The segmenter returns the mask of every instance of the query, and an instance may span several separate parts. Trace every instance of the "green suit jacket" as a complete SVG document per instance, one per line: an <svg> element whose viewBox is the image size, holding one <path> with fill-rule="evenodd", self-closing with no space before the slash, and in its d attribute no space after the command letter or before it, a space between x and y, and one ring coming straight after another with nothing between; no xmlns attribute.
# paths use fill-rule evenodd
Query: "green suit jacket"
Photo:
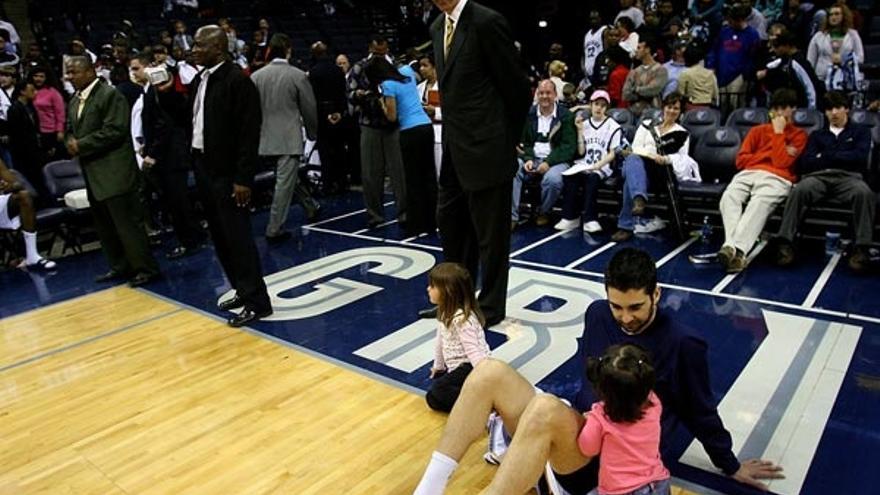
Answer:
<svg viewBox="0 0 880 495"><path fill-rule="evenodd" d="M77 139L79 150L79 161L84 173L90 193L98 202L131 191L136 187L139 176L130 134L130 109L124 96L99 79L86 101L80 117L76 117L79 101L75 96L69 103L67 115L67 137Z"/></svg>

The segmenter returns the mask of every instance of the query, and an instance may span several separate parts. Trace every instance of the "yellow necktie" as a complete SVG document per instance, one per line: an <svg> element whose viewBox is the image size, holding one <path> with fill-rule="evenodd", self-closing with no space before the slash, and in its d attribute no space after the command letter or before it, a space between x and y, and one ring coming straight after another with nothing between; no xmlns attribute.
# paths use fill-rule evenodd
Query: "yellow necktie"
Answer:
<svg viewBox="0 0 880 495"><path fill-rule="evenodd" d="M444 56L448 56L449 50L450 49L454 31L454 22L452 18L447 16L446 29L444 44Z"/></svg>
<svg viewBox="0 0 880 495"><path fill-rule="evenodd" d="M77 120L79 120L81 116L85 103L85 99L81 93L78 97L78 101L77 114L76 113Z"/></svg>

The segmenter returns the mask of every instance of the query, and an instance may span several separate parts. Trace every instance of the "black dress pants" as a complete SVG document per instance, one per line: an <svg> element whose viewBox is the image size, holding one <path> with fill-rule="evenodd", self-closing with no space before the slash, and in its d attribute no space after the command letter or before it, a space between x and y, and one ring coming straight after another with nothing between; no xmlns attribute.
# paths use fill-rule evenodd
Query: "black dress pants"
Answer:
<svg viewBox="0 0 880 495"><path fill-rule="evenodd" d="M403 163L406 188L406 206L407 218L405 229L407 235L412 236L424 233L433 233L436 228L437 206L437 182L434 161L434 133L432 124L426 124L400 131L400 146Z"/></svg>
<svg viewBox="0 0 880 495"><path fill-rule="evenodd" d="M237 207L232 197L233 185L232 178L213 175L209 165L204 162L202 153L193 151L193 163L197 184L202 201L211 236L213 240L218 259L237 296L244 301L245 307L259 313L272 309L264 280L258 251L255 245L252 233L249 208Z"/></svg>
<svg viewBox="0 0 880 495"><path fill-rule="evenodd" d="M506 306L508 279L510 239L510 206L512 199L512 178L490 187L478 190L467 190L463 188L454 170L448 153L444 153L439 181L438 202L438 222L445 261L460 263L468 270L475 284L479 279L481 290L478 301L488 325L502 320L506 315Z"/></svg>
<svg viewBox="0 0 880 495"><path fill-rule="evenodd" d="M159 267L152 255L144 224L144 208L137 186L128 192L98 201L92 196L91 188L87 187L88 197L96 231L100 240L102 249L112 270L120 274L131 276L138 274L154 275L159 273Z"/></svg>

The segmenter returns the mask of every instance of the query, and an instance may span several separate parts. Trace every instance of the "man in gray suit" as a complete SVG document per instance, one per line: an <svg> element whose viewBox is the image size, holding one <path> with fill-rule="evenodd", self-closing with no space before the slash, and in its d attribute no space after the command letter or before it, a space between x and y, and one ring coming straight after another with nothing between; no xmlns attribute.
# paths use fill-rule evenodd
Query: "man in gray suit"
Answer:
<svg viewBox="0 0 880 495"><path fill-rule="evenodd" d="M262 113L262 120L259 155L277 157L276 184L266 234L267 242L277 243L290 237L290 232L283 229L298 176L298 172L304 149L303 126L309 139L315 140L317 132L317 109L313 90L305 72L291 65L288 60L292 52L291 38L283 34L274 34L269 43L269 63L251 76L260 94Z"/></svg>

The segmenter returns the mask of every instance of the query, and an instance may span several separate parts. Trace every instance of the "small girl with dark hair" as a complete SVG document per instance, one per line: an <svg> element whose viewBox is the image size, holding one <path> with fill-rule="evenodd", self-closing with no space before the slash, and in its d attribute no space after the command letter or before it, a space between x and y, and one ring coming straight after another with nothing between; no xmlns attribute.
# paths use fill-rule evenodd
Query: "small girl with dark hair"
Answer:
<svg viewBox="0 0 880 495"><path fill-rule="evenodd" d="M475 366L489 355L489 349L483 329L484 319L476 301L474 288L468 271L459 264L445 262L437 265L430 271L428 291L430 302L437 305L438 328L435 344L435 357L431 372L432 384L426 396L427 404L434 410L449 412L457 399L464 381Z"/></svg>
<svg viewBox="0 0 880 495"><path fill-rule="evenodd" d="M654 369L647 351L632 343L610 346L600 358L589 358L587 362L587 378L592 384L600 401L593 404L592 409L584 414L586 421L578 437L578 445L584 455L590 457L599 456L599 486L588 495L624 494L661 495L670 493L670 474L663 464L659 453L660 433L661 402L653 391L655 380Z"/></svg>

